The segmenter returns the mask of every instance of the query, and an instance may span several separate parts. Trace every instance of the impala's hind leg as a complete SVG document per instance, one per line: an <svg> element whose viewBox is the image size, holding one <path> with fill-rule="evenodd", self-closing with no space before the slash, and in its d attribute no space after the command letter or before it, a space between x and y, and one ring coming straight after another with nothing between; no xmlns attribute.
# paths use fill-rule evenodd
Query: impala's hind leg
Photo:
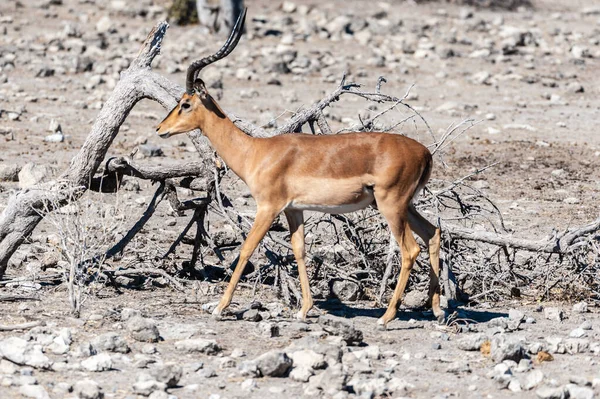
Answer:
<svg viewBox="0 0 600 399"><path fill-rule="evenodd" d="M377 198L377 202L379 209L384 217L387 221L392 233L397 241L401 250L402 263L398 281L386 312L378 321L379 325L384 327L396 316L397 308L406 288L410 272L417 257L420 252L420 248L415 239L409 226L408 219L408 205L409 199L403 198L397 201L394 201L387 198L383 200Z"/></svg>
<svg viewBox="0 0 600 399"><path fill-rule="evenodd" d="M302 211L285 210L285 213L288 223L290 229L292 249L298 265L298 270L302 293L302 305L301 310L297 313L296 317L301 320L304 321L308 312L313 307L313 302L310 289L305 260L305 245L303 213Z"/></svg>
<svg viewBox="0 0 600 399"><path fill-rule="evenodd" d="M411 204L408 211L408 219L410 227L416 234L420 236L428 248L430 259L430 275L429 300L434 314L440 323L444 320L445 314L440 305L440 291L439 276L440 272L439 259L440 253L441 231L433 225L421 215L417 211Z"/></svg>

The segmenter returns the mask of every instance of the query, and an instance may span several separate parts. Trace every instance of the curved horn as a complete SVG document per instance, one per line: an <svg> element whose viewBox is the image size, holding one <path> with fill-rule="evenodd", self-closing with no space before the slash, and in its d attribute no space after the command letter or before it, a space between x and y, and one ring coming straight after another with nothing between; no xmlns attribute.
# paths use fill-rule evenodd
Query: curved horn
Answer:
<svg viewBox="0 0 600 399"><path fill-rule="evenodd" d="M187 71L186 88L186 92L191 95L194 91L193 86L195 81L201 69L225 57L232 52L240 40L243 30L247 9L245 8L238 18L232 30L230 35L224 45L214 54L196 61L189 66Z"/></svg>

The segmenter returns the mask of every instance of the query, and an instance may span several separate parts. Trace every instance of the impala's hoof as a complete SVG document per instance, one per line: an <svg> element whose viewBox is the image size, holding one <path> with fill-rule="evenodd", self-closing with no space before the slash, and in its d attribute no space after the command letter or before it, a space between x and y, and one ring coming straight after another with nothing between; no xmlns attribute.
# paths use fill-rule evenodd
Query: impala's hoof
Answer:
<svg viewBox="0 0 600 399"><path fill-rule="evenodd" d="M300 311L295 314L295 319L299 321L305 322L306 320L306 314L305 314L301 311Z"/></svg>
<svg viewBox="0 0 600 399"><path fill-rule="evenodd" d="M434 316L435 316L438 323L441 324L445 324L446 320L446 313L442 310L439 312L435 312L434 310Z"/></svg>
<svg viewBox="0 0 600 399"><path fill-rule="evenodd" d="M377 330L381 331L385 331L387 328L387 324L384 320L383 318L379 318L377 322Z"/></svg>
<svg viewBox="0 0 600 399"><path fill-rule="evenodd" d="M222 320L222 311L217 308L215 308L212 313L213 318L217 321L218 321Z"/></svg>

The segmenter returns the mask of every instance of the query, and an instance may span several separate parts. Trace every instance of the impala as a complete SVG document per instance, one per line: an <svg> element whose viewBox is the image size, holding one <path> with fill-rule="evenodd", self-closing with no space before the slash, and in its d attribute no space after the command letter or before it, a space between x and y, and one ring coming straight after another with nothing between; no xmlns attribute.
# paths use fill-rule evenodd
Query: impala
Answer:
<svg viewBox="0 0 600 399"><path fill-rule="evenodd" d="M210 95L198 74L205 67L227 56L236 46L242 34L246 11L237 20L226 43L213 55L194 62L188 67L185 92L177 105L157 127L157 134L163 138L200 129L223 160L248 186L257 204L255 221L242 247L236 266L224 295L212 313L218 318L230 304L234 291L247 262L276 217L283 211L288 221L293 252L297 262L302 294L302 305L297 317L303 321L313 305L306 268L303 211L316 211L335 214L351 212L371 206L377 207L387 222L401 249L402 263L398 281L386 312L377 322L384 327L395 317L398 305L405 290L410 272L421 249L411 232L420 236L428 247L431 262L429 298L435 316L441 320L444 316L439 297L439 265L440 231L417 212L412 203L413 199L427 183L432 170L432 157L427 148L416 141L399 134L366 132L332 135L286 134L268 138L253 138L236 127Z"/></svg>

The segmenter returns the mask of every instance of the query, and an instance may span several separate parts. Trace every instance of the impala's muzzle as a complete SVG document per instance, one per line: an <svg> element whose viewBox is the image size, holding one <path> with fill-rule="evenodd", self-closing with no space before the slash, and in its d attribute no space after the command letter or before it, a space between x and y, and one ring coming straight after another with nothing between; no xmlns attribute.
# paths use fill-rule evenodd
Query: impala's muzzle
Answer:
<svg viewBox="0 0 600 399"><path fill-rule="evenodd" d="M158 136L164 139L168 138L171 136L171 132L167 131L168 132L160 132L161 130L161 125L160 125L156 128L156 132Z"/></svg>

